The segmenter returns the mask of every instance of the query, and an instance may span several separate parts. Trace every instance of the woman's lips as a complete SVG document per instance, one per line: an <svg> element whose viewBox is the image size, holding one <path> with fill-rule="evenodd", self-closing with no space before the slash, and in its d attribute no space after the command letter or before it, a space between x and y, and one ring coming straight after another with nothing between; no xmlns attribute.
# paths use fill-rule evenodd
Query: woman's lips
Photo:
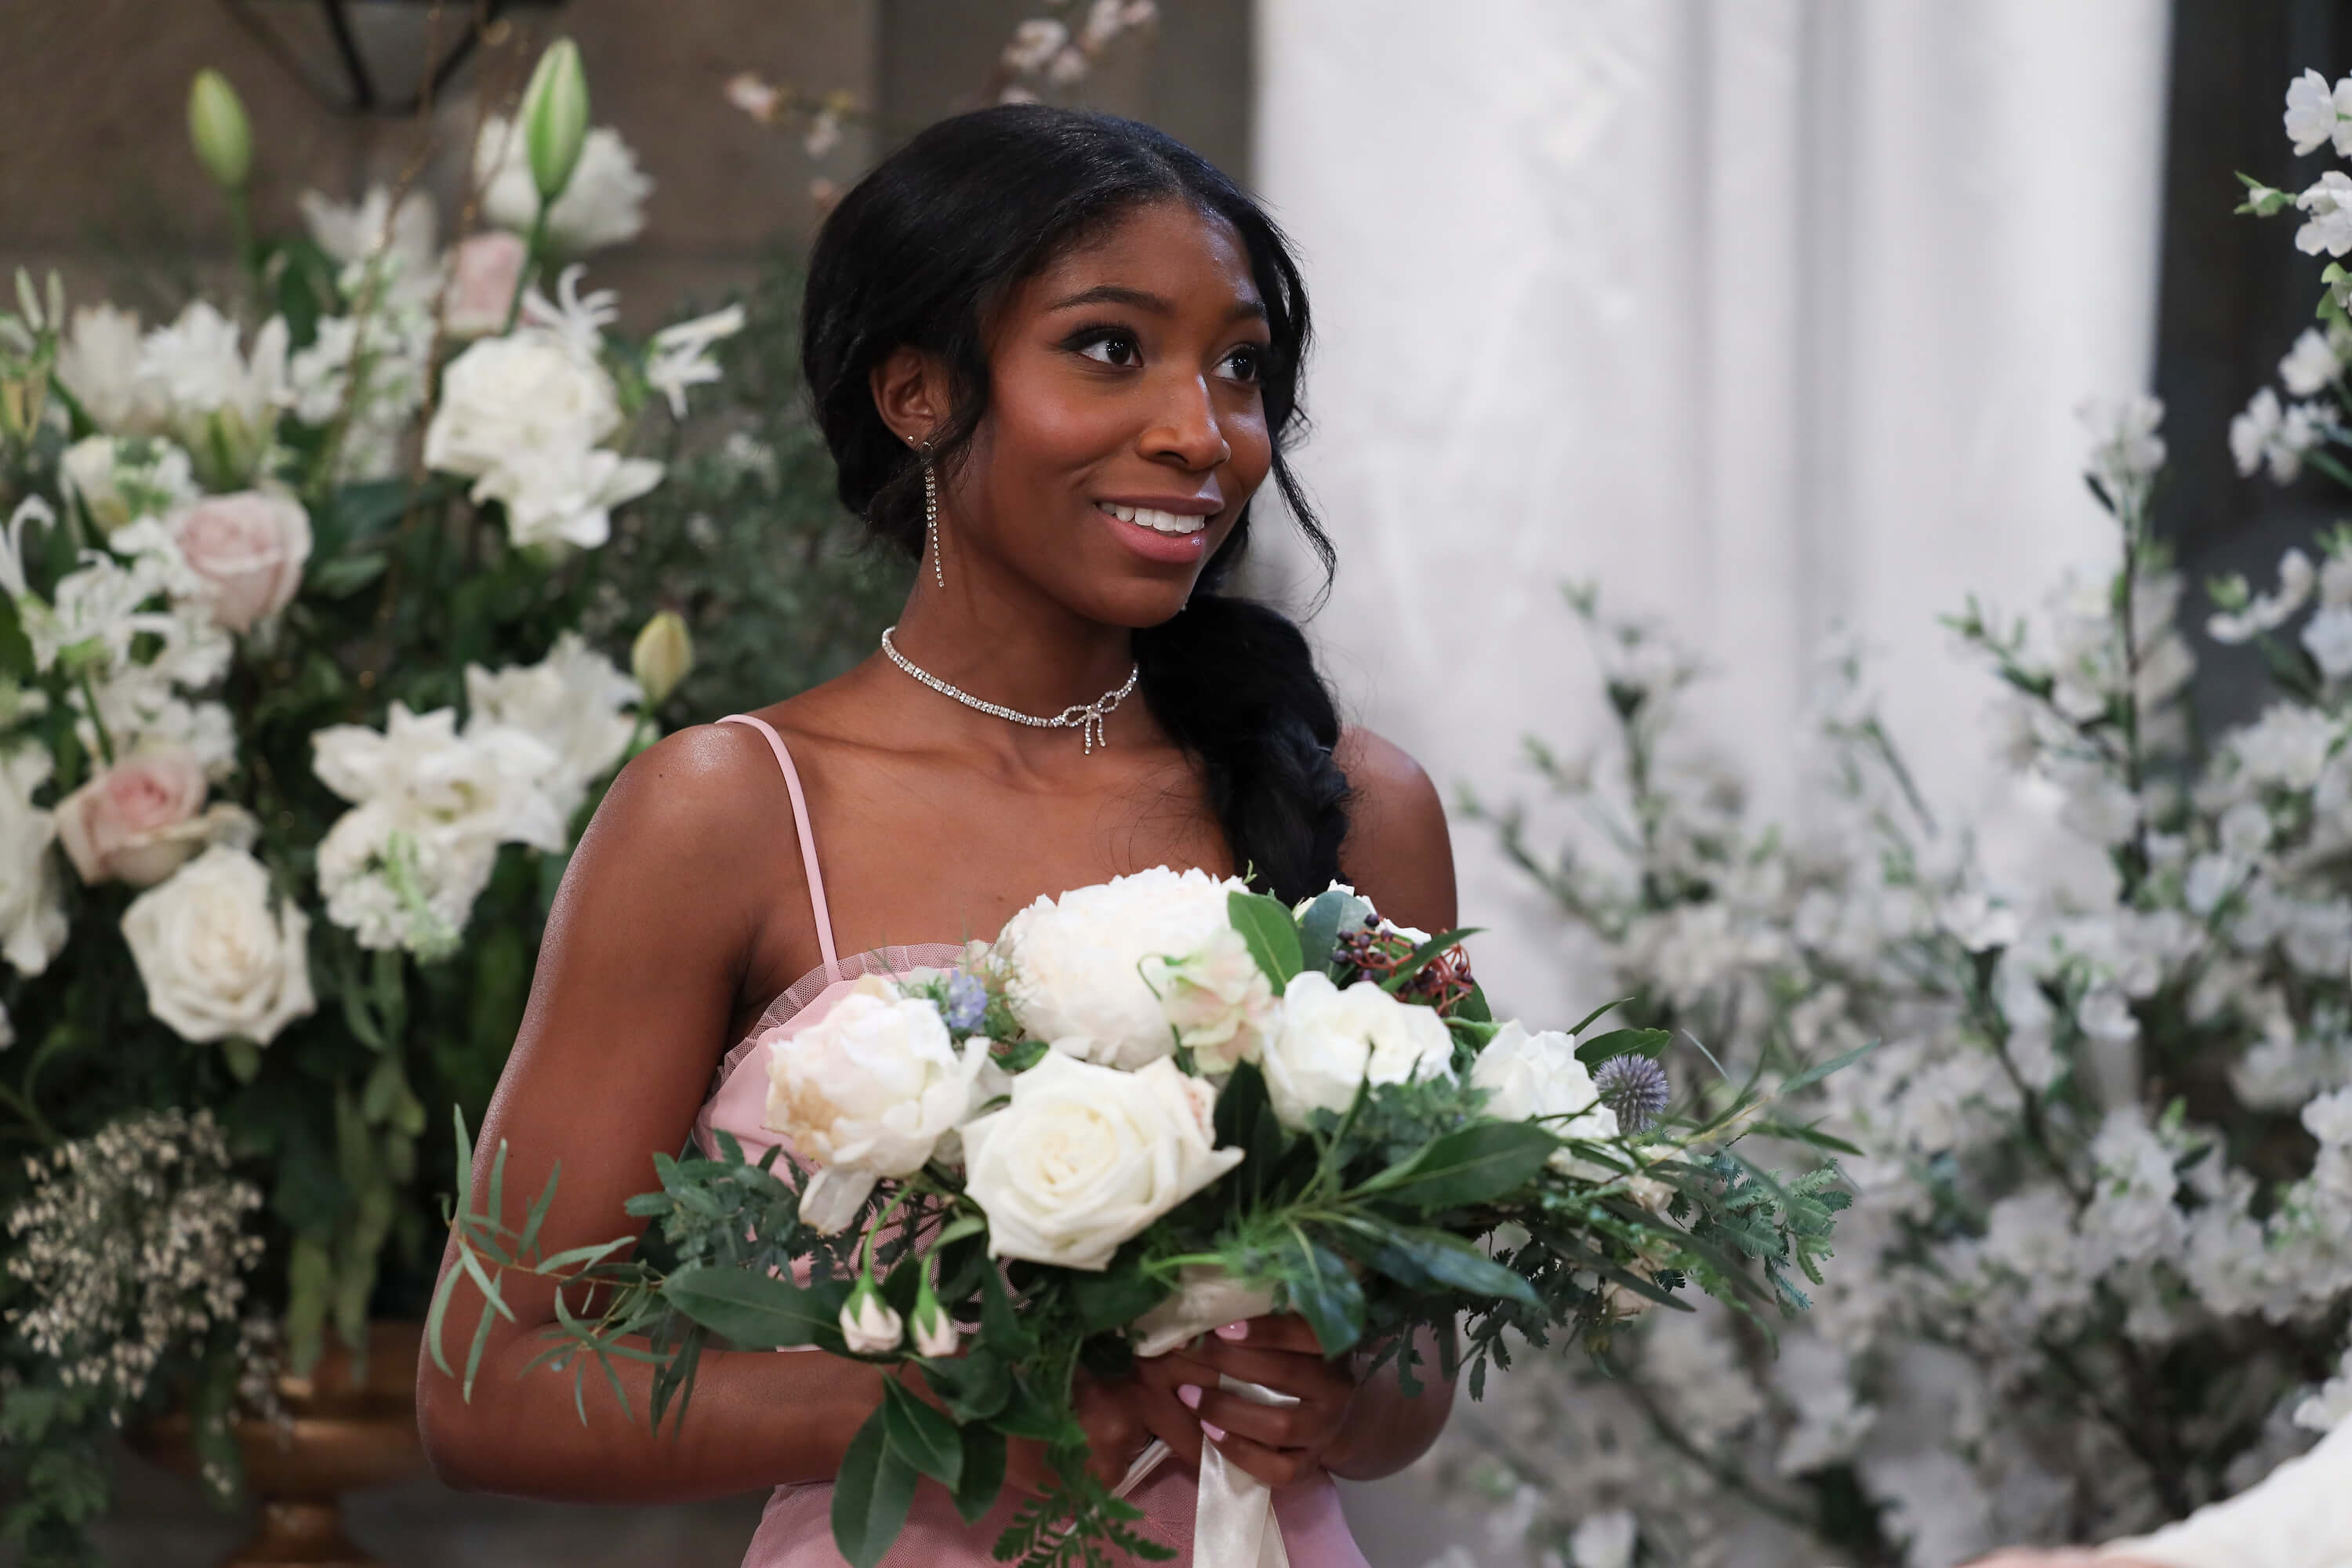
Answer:
<svg viewBox="0 0 2352 1568"><path fill-rule="evenodd" d="M1095 510L1127 547L1146 559L1160 563L1188 564L1198 561L1203 554L1208 535L1209 517L1097 501Z"/></svg>

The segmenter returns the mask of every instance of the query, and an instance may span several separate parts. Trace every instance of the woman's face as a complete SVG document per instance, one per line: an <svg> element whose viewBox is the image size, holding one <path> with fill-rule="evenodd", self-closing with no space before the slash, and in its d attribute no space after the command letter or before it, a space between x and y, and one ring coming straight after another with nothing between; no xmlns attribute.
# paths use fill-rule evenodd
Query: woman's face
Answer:
<svg viewBox="0 0 2352 1568"><path fill-rule="evenodd" d="M1270 336L1243 239L1224 220L1172 199L1138 209L1090 244L1060 258L1013 292L992 323L990 405L962 470L941 496L949 572L958 548L985 552L1072 612L1104 623L1141 628L1172 617L1269 470L1273 452L1258 376Z"/></svg>

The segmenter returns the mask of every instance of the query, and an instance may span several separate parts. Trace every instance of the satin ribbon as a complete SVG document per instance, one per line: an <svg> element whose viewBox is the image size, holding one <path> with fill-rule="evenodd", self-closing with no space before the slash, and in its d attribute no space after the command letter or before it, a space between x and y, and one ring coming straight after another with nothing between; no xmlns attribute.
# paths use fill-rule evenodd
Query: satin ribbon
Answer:
<svg viewBox="0 0 2352 1568"><path fill-rule="evenodd" d="M1213 1443L1203 1443L1199 1476L1192 1553L1193 1568L1289 1568L1289 1560L1267 1486L1228 1460ZM1186 1268L1176 1294L1138 1321L1136 1352L1146 1357L1167 1353L1215 1327L1263 1314L1271 1309L1271 1293L1241 1287L1217 1270ZM1165 1443L1155 1439L1133 1463L1113 1494L1123 1498L1143 1482L1171 1453ZM1297 1398L1221 1373L1220 1388L1241 1397L1267 1405L1293 1405Z"/></svg>

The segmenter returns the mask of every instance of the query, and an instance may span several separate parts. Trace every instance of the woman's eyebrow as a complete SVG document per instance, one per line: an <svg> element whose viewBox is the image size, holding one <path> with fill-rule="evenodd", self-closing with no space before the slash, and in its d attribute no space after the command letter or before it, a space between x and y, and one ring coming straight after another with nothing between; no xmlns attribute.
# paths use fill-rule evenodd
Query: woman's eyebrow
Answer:
<svg viewBox="0 0 2352 1568"><path fill-rule="evenodd" d="M1115 284L1104 284L1090 288L1055 301L1045 308L1053 311L1094 305L1109 304L1123 305L1160 316L1173 315L1174 308L1167 299L1149 291ZM1253 299L1237 301L1228 313L1228 320L1254 319L1265 320L1268 314L1262 301Z"/></svg>

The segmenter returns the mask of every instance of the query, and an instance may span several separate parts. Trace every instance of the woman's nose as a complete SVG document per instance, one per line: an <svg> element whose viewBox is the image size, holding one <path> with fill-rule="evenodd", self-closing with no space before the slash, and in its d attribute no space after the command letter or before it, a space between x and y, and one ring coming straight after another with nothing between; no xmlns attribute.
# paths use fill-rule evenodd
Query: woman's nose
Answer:
<svg viewBox="0 0 2352 1568"><path fill-rule="evenodd" d="M1160 412L1160 421L1148 429L1142 441L1146 456L1180 461L1187 469L1201 470L1217 468L1231 457L1231 447L1222 431L1205 381L1196 375L1180 380L1171 386Z"/></svg>

